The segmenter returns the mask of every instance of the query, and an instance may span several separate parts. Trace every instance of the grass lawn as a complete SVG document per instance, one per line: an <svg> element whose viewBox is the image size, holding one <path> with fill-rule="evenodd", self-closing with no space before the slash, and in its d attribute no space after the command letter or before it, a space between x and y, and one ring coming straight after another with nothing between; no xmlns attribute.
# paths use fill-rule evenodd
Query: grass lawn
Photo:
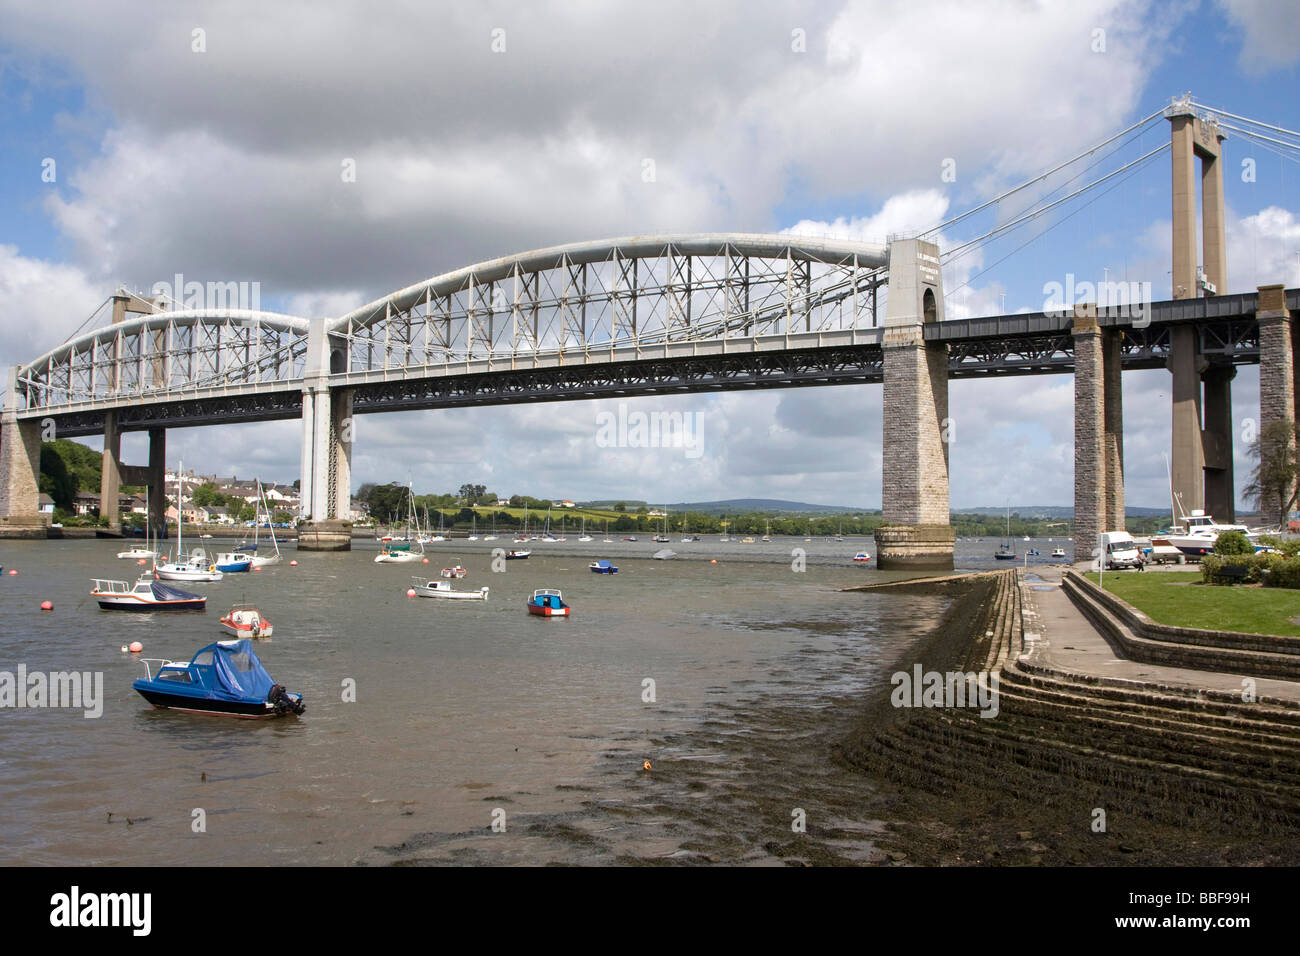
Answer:
<svg viewBox="0 0 1300 956"><path fill-rule="evenodd" d="M1106 573L1105 589L1142 611L1158 623L1175 626L1291 636L1300 636L1300 627L1291 622L1291 617L1300 616L1300 591L1277 588L1203 585L1200 572ZM1094 584L1099 580L1096 571L1086 575Z"/></svg>

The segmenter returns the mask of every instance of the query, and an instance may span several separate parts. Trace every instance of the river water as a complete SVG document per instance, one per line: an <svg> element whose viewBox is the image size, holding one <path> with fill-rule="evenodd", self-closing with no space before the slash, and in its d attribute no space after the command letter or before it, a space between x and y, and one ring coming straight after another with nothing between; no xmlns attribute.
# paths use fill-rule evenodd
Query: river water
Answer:
<svg viewBox="0 0 1300 956"><path fill-rule="evenodd" d="M121 543L109 541L0 542L0 671L93 671L104 675L103 715L89 720L78 710L0 709L0 864L384 864L396 862L601 863L692 859L775 862L769 834L790 832L790 813L838 788L836 833L843 860L867 859L876 821L861 780L829 764L819 712L827 699L850 697L888 679L884 669L926 633L946 607L946 599L837 589L896 576L848 564L856 550L875 551L870 539L673 543L674 560L654 561L652 541L604 543L531 543L533 557L493 573L491 551L510 540L429 544L429 566L374 564L375 544L356 540L352 553L297 553L290 545L281 565L208 584L180 585L208 596L207 612L138 615L101 611L88 594L92 577L134 578L136 565L114 557ZM222 635L216 620L235 603L255 603L275 625L274 639L256 645L271 676L308 701L302 718L244 721L153 710L130 686L145 668L121 647L138 639L146 657L184 659ZM459 562L470 572L455 588L491 588L487 603L407 598L412 576ZM537 587L558 587L574 610L569 620L528 616L523 600ZM958 542L959 567L992 567L996 541ZM592 575L586 565L604 556L620 566L617 576ZM343 700L347 681L355 682L355 702Z"/></svg>

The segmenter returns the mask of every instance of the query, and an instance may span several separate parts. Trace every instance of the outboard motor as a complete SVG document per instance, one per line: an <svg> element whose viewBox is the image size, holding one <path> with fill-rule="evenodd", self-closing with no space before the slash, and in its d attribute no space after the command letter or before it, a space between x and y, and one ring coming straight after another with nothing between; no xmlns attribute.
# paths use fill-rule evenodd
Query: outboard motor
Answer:
<svg viewBox="0 0 1300 956"><path fill-rule="evenodd" d="M305 703L300 698L296 700L287 693L286 689L283 685L275 684L268 693L267 702L273 706L277 714L282 715L290 712L296 715L301 715L305 710Z"/></svg>

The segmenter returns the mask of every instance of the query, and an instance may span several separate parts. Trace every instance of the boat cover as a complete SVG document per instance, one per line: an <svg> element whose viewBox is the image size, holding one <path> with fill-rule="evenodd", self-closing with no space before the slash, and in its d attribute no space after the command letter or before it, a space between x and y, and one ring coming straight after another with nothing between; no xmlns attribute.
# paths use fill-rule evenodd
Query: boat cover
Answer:
<svg viewBox="0 0 1300 956"><path fill-rule="evenodd" d="M155 580L151 582L151 590L154 598L160 601L189 601L202 600L201 596L171 586L163 582Z"/></svg>
<svg viewBox="0 0 1300 956"><path fill-rule="evenodd" d="M606 569L611 568L612 566L611 562L607 560L601 560L594 562L594 565L599 568Z"/></svg>
<svg viewBox="0 0 1300 956"><path fill-rule="evenodd" d="M215 643L199 651L192 666L201 670L208 666L198 661L211 659L211 695L216 698L230 700L266 700L275 683L255 653L250 638L236 641ZM211 651L210 659L205 655Z"/></svg>

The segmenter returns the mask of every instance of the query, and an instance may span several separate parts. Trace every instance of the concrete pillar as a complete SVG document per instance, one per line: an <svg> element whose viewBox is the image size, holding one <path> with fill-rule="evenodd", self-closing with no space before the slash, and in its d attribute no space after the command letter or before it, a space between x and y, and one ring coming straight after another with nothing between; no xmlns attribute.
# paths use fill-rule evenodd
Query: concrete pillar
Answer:
<svg viewBox="0 0 1300 956"><path fill-rule="evenodd" d="M1231 384L1237 370L1231 365L1213 365L1203 375L1204 388L1203 409L1204 425L1202 437L1203 456L1205 464L1204 481L1204 508L1219 522L1235 522L1235 494L1233 456L1233 434Z"/></svg>
<svg viewBox="0 0 1300 956"><path fill-rule="evenodd" d="M122 482L121 437L114 409L104 412L104 449L102 454L100 496L100 517L107 517L109 531L116 534L121 534L121 522L119 506L120 489Z"/></svg>
<svg viewBox="0 0 1300 956"><path fill-rule="evenodd" d="M1196 117L1189 101L1185 100L1168 107L1165 114L1171 124L1173 299L1196 298L1201 292L1197 277L1196 162L1201 161L1202 242L1199 259L1207 280L1219 294L1226 290L1226 231L1222 169L1222 141L1226 138L1216 123L1203 121Z"/></svg>
<svg viewBox="0 0 1300 956"><path fill-rule="evenodd" d="M1104 488L1104 530L1125 530L1125 504L1123 440L1122 387L1122 333L1115 329L1102 330L1100 343L1103 366L1103 400Z"/></svg>
<svg viewBox="0 0 1300 956"><path fill-rule="evenodd" d="M1172 190L1172 295L1174 299L1193 298L1197 296L1197 248L1195 150L1195 117L1190 112L1170 117L1171 128Z"/></svg>
<svg viewBox="0 0 1300 956"><path fill-rule="evenodd" d="M1075 503L1074 508L1074 561L1091 560L1098 545L1098 535L1108 522L1106 486L1107 470L1106 374L1102 334L1098 326L1094 306L1076 306L1072 330L1075 363L1074 380Z"/></svg>
<svg viewBox="0 0 1300 956"><path fill-rule="evenodd" d="M19 403L16 369L11 369L5 407L0 414L0 537L44 538L47 533L46 517L40 514L38 505L41 438L40 420L31 419L19 420L17 414Z"/></svg>
<svg viewBox="0 0 1300 956"><path fill-rule="evenodd" d="M164 428L150 428L149 435L148 486L149 492L149 533L156 540L162 541L166 536L166 513L168 505L168 491L165 478L166 470L166 433Z"/></svg>
<svg viewBox="0 0 1300 956"><path fill-rule="evenodd" d="M312 515L312 492L314 485L313 469L314 455L314 430L315 420L313 392L305 387L302 396L302 417L300 463L300 483L299 487L300 507L300 515L306 517Z"/></svg>
<svg viewBox="0 0 1300 956"><path fill-rule="evenodd" d="M890 243L890 288L883 345L884 359L882 502L884 525L876 530L877 566L883 569L906 568L952 570L954 533L950 525L948 436L952 433L948 407L948 350L946 344L926 344L923 334L924 325L943 320L943 299L937 245L917 240L897 240Z"/></svg>
<svg viewBox="0 0 1300 956"><path fill-rule="evenodd" d="M1174 495L1184 514L1204 507L1204 462L1202 438L1201 395L1201 375L1207 366L1199 353L1196 330L1188 325L1171 328L1171 350L1168 362L1172 376L1171 469Z"/></svg>
<svg viewBox="0 0 1300 956"><path fill-rule="evenodd" d="M313 521L322 521L333 517L330 513L332 502L329 497L329 464L331 445L331 399L328 387L320 387L314 394L313 449L312 468L313 483L311 516Z"/></svg>
<svg viewBox="0 0 1300 956"><path fill-rule="evenodd" d="M1259 287L1256 312L1260 333L1260 361L1259 378L1260 432L1262 436L1271 424L1280 422L1296 423L1296 397L1295 328L1285 301L1284 287L1280 284ZM1282 513L1276 504L1266 501L1260 503L1265 524L1286 527L1287 515Z"/></svg>
<svg viewBox="0 0 1300 956"><path fill-rule="evenodd" d="M339 389L334 391L333 406L333 426L332 430L334 446L332 454L333 482L335 489L334 517L343 520L351 520L350 471L353 441L353 393L351 389Z"/></svg>

